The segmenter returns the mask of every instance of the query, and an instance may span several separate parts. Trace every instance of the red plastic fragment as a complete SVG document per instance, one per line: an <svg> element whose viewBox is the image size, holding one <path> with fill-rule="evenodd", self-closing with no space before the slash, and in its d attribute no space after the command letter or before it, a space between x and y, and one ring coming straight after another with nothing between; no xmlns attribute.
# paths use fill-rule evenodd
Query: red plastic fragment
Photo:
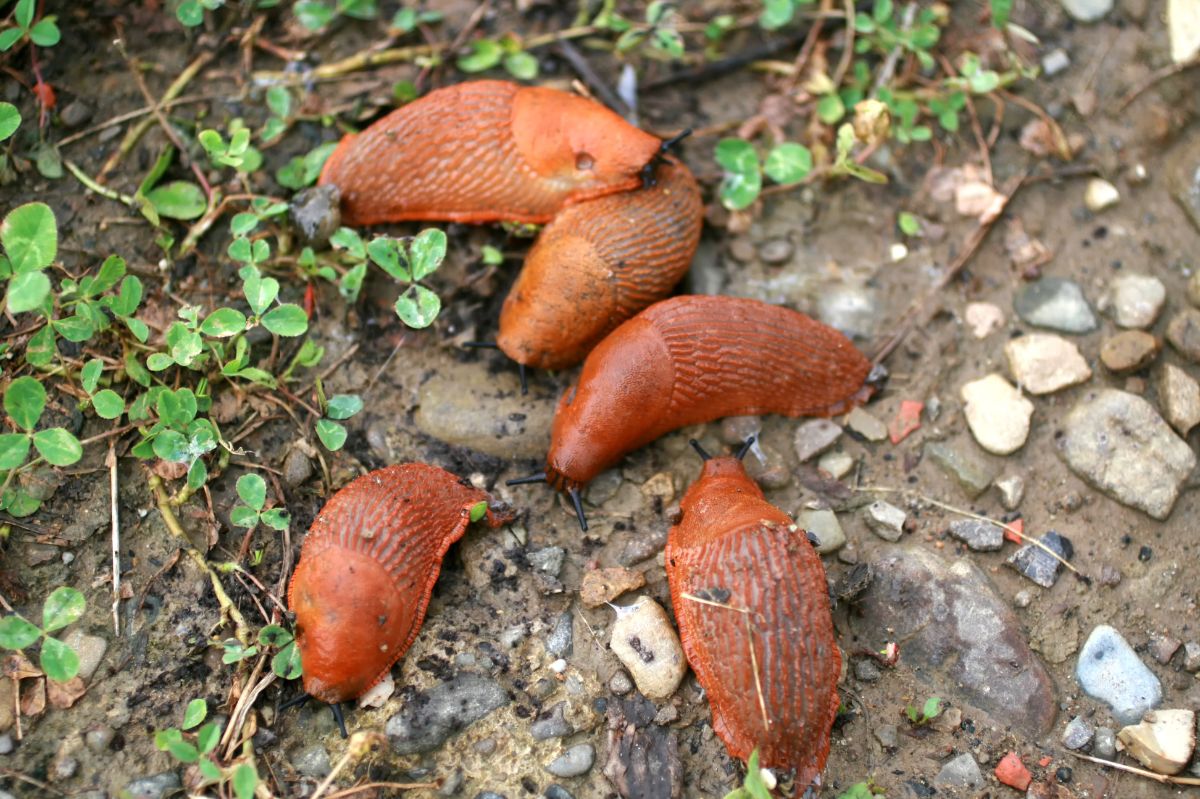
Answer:
<svg viewBox="0 0 1200 799"><path fill-rule="evenodd" d="M896 415L888 426L890 440L893 445L897 444L913 432L920 428L920 416L924 408L924 402L912 400L903 400Z"/></svg>
<svg viewBox="0 0 1200 799"><path fill-rule="evenodd" d="M1019 518L1007 523L1007 527L1004 529L1003 534L1004 539L1017 544L1022 544L1023 540L1020 534L1024 535L1024 524L1023 519Z"/></svg>
<svg viewBox="0 0 1200 799"><path fill-rule="evenodd" d="M999 781L1021 791L1026 791L1032 780L1032 775L1024 765L1020 757L1014 752L1010 752L1001 759L994 772Z"/></svg>
<svg viewBox="0 0 1200 799"><path fill-rule="evenodd" d="M1038 761L1038 765L1043 768L1049 765L1052 761L1052 757L1048 755L1045 755Z"/></svg>

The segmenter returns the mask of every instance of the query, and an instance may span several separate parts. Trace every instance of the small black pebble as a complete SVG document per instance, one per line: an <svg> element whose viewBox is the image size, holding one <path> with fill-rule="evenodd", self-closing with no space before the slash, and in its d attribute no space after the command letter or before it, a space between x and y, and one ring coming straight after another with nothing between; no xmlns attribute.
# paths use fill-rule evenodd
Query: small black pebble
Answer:
<svg viewBox="0 0 1200 799"><path fill-rule="evenodd" d="M1121 546L1125 547L1129 546L1132 542L1132 538L1129 534L1121 535L1120 542Z"/></svg>
<svg viewBox="0 0 1200 799"><path fill-rule="evenodd" d="M1146 546L1142 546L1139 550L1138 555L1138 559L1143 562L1147 562L1151 560L1153 553L1152 547Z"/></svg>
<svg viewBox="0 0 1200 799"><path fill-rule="evenodd" d="M1073 773L1071 768L1063 766L1057 769L1056 776L1060 783L1069 783L1072 781Z"/></svg>
<svg viewBox="0 0 1200 799"><path fill-rule="evenodd" d="M975 731L975 725L971 719L963 719L960 725L960 729L969 734L973 734Z"/></svg>

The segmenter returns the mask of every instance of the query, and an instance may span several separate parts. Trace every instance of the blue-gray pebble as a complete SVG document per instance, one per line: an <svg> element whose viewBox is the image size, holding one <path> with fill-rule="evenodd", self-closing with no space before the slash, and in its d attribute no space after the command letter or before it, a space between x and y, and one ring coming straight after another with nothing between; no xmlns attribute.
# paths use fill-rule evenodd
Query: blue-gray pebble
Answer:
<svg viewBox="0 0 1200 799"><path fill-rule="evenodd" d="M1146 711L1158 706L1162 700L1162 689L1158 679L1141 660L1117 630L1107 625L1099 625L1092 632L1080 653L1076 671L1077 678L1082 688L1088 695L1109 705L1114 717L1123 725L1138 723Z"/></svg>

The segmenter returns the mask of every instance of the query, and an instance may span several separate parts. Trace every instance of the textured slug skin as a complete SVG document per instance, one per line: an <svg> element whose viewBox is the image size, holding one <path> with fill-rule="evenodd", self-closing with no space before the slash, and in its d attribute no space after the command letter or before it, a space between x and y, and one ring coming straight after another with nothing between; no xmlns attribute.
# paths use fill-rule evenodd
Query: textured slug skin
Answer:
<svg viewBox="0 0 1200 799"><path fill-rule="evenodd" d="M392 465L363 475L342 488L326 503L308 531L288 592L289 607L296 615L295 635L301 654L304 688L310 695L330 703L356 698L378 682L408 649L418 633L446 550L465 533L472 506L490 499L486 493L463 484L457 477L439 468L421 464ZM484 520L493 527L510 520L510 514L489 510Z"/></svg>
<svg viewBox="0 0 1200 799"><path fill-rule="evenodd" d="M700 479L689 488L681 503L681 519L669 532L665 558L672 601L686 658L709 697L715 731L733 756L745 761L757 746L762 767L795 769L797 791L807 788L823 769L829 752L831 727L839 705L836 689L842 658L835 640L824 568L815 550L787 515L769 503L735 457L718 457L705 461ZM689 597L705 599L728 607L705 604Z"/></svg>
<svg viewBox="0 0 1200 799"><path fill-rule="evenodd" d="M711 421L726 416L777 413L789 416L828 416L843 412L868 399L873 387L864 384L872 365L843 334L796 311L750 299L699 295L675 297L655 304L620 325L586 357L578 382L564 393L557 406L546 470L548 483L561 490L580 487L629 452L683 426Z"/></svg>
<svg viewBox="0 0 1200 799"><path fill-rule="evenodd" d="M472 81L437 90L400 108L357 134L346 135L326 162L318 183L336 185L340 192L343 223L360 225L409 220L429 220L477 223L507 220L529 223L546 223L567 204L640 186L640 171L657 152L661 141L631 125L596 101L543 87L524 87L501 81Z"/></svg>
<svg viewBox="0 0 1200 799"><path fill-rule="evenodd" d="M558 370L575 364L620 323L669 294L688 269L700 238L703 208L699 187L686 166L669 158L657 170L655 185L574 204L563 210L540 234L502 308L497 344L511 359L528 366Z"/></svg>

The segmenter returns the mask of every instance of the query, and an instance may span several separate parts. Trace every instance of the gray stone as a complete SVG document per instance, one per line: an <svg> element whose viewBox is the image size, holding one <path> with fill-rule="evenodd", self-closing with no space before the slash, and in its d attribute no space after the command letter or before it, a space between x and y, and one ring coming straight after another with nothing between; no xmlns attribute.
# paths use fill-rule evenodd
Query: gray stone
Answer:
<svg viewBox="0 0 1200 799"><path fill-rule="evenodd" d="M853 469L856 460L849 453L842 451L836 451L823 454L818 462L818 468L827 473L835 479L841 479Z"/></svg>
<svg viewBox="0 0 1200 799"><path fill-rule="evenodd" d="M547 787L543 795L547 799L574 799L573 795L567 789L555 783Z"/></svg>
<svg viewBox="0 0 1200 799"><path fill-rule="evenodd" d="M85 681L90 680L101 662L106 652L108 644L105 638L93 635L87 635L77 628L66 635L64 640L76 653L79 657L79 676Z"/></svg>
<svg viewBox="0 0 1200 799"><path fill-rule="evenodd" d="M161 799L181 788L181 782L177 773L173 771L167 771L153 775L136 779L127 784L125 791L130 795L130 799Z"/></svg>
<svg viewBox="0 0 1200 799"><path fill-rule="evenodd" d="M282 467L284 483L290 487L296 487L304 483L313 473L313 465L311 459L298 447L294 447L289 450Z"/></svg>
<svg viewBox="0 0 1200 799"><path fill-rule="evenodd" d="M996 596L986 576L968 560L958 560L951 564L923 547L887 547L873 564L874 582L857 604L859 611L849 617L850 632L861 640L899 642L905 661L917 676L954 703L972 704L995 717L1002 724L1011 724L1032 735L1042 735L1053 725L1057 700L1048 674L1030 649L1020 623L1011 609Z"/></svg>
<svg viewBox="0 0 1200 799"><path fill-rule="evenodd" d="M581 776L586 773L592 768L595 757L595 750L591 744L583 743L570 748L546 766L547 771L556 776L565 778Z"/></svg>
<svg viewBox="0 0 1200 799"><path fill-rule="evenodd" d="M791 259L794 249L792 243L786 239L780 238L769 240L760 245L758 249L759 258L766 264L777 265L785 263Z"/></svg>
<svg viewBox="0 0 1200 799"><path fill-rule="evenodd" d="M947 445L937 442L926 442L923 449L924 455L937 465L949 476L953 477L969 498L975 498L988 488L993 478L994 472L988 464L976 456L962 452Z"/></svg>
<svg viewBox="0 0 1200 799"><path fill-rule="evenodd" d="M951 788L977 788L983 785L984 779L978 764L973 755L968 752L959 755L946 763L934 779L933 783L935 787L940 789Z"/></svg>
<svg viewBox="0 0 1200 799"><path fill-rule="evenodd" d="M1072 281L1060 278L1046 277L1026 285L1014 298L1014 307L1017 313L1026 323L1039 327L1077 334L1090 332L1097 327L1097 321L1078 284Z"/></svg>
<svg viewBox="0 0 1200 799"><path fill-rule="evenodd" d="M1161 280L1149 275L1127 272L1119 275L1111 280L1107 289L1098 302L1098 309L1109 314L1118 326L1123 328L1144 329L1150 327L1154 322L1162 308L1166 298L1166 290Z"/></svg>
<svg viewBox="0 0 1200 799"><path fill-rule="evenodd" d="M1060 47L1042 56L1042 64L1043 72L1047 77L1051 77L1064 71L1070 66L1070 59L1067 53Z"/></svg>
<svg viewBox="0 0 1200 799"><path fill-rule="evenodd" d="M544 713L530 725L530 734L536 740L546 740L552 738L560 738L571 734L574 730L572 726L565 718L565 702L558 702L548 712Z"/></svg>
<svg viewBox="0 0 1200 799"><path fill-rule="evenodd" d="M883 724L875 727L872 731L874 736L885 749L895 750L898 745L898 729L896 725L888 724Z"/></svg>
<svg viewBox="0 0 1200 799"><path fill-rule="evenodd" d="M559 576L565 557L565 551L562 547L552 546L527 553L526 557L532 567L555 577Z"/></svg>
<svg viewBox="0 0 1200 799"><path fill-rule="evenodd" d="M291 761L297 772L304 776L316 779L322 779L330 773L332 766L329 753L320 743L311 745L293 753L291 757Z"/></svg>
<svg viewBox="0 0 1200 799"><path fill-rule="evenodd" d="M1200 310L1193 308L1187 308L1177 313L1168 324L1166 331L1166 338L1179 353L1191 361L1200 363Z"/></svg>
<svg viewBox="0 0 1200 799"><path fill-rule="evenodd" d="M106 750L115 737L115 732L112 727L105 725L99 725L88 730L85 734L85 743L90 750L97 752L101 752Z"/></svg>
<svg viewBox="0 0 1200 799"><path fill-rule="evenodd" d="M1156 386L1160 406L1167 421L1181 436L1186 437L1193 427L1200 423L1200 384L1183 370L1171 364L1165 364L1159 373Z"/></svg>
<svg viewBox="0 0 1200 799"><path fill-rule="evenodd" d="M504 795L490 791L483 791L475 795L475 799L506 799L508 798Z"/></svg>
<svg viewBox="0 0 1200 799"><path fill-rule="evenodd" d="M1062 565L1060 561L1044 549L1031 542L1024 545L1006 560L1006 564L1037 584L1045 588L1051 588L1056 581ZM1073 555L1073 547L1070 540L1051 530L1038 539L1047 549L1051 550L1068 562Z"/></svg>
<svg viewBox="0 0 1200 799"><path fill-rule="evenodd" d="M1194 641L1189 641L1184 644L1184 669L1189 672L1195 673L1200 671L1200 642Z"/></svg>
<svg viewBox="0 0 1200 799"><path fill-rule="evenodd" d="M1095 731L1093 742L1092 751L1094 755L1103 759L1113 759L1116 755L1116 734L1113 729L1106 727L1098 727Z"/></svg>
<svg viewBox="0 0 1200 799"><path fill-rule="evenodd" d="M806 461L830 448L842 434L842 427L827 419L814 419L802 423L797 429L795 437L795 449L800 462Z"/></svg>
<svg viewBox="0 0 1200 799"><path fill-rule="evenodd" d="M385 730L397 754L411 754L432 751L453 735L510 701L508 694L498 683L481 674L465 673L415 695L401 711L388 720Z"/></svg>
<svg viewBox="0 0 1200 799"><path fill-rule="evenodd" d="M1149 403L1136 395L1114 389L1103 389L1081 399L1064 420L1064 434L1059 441L1060 450L1071 469L1088 482L1118 501L1144 511L1156 519L1164 519L1169 515L1181 488L1195 466L1197 458L1188 445L1177 437Z"/></svg>
<svg viewBox="0 0 1200 799"><path fill-rule="evenodd" d="M79 764L78 759L68 756L63 757L56 757L52 764L52 769L48 775L52 781L59 782L69 779L74 776L78 768Z"/></svg>
<svg viewBox="0 0 1200 799"><path fill-rule="evenodd" d="M1113 0L1060 0L1062 6L1072 18L1078 21L1087 23L1096 22L1105 17L1113 8Z"/></svg>
<svg viewBox="0 0 1200 799"><path fill-rule="evenodd" d="M797 524L804 530L816 538L818 542L814 545L818 553L825 554L832 553L846 544L846 536L834 512L830 510L820 510L804 509L797 514Z"/></svg>
<svg viewBox="0 0 1200 799"><path fill-rule="evenodd" d="M1160 681L1145 665L1117 630L1107 625L1099 625L1092 632L1080 652L1075 675L1083 690L1090 696L1109 705L1114 717L1123 725L1134 724L1140 721L1146 711L1158 706L1163 699Z"/></svg>
<svg viewBox="0 0 1200 799"><path fill-rule="evenodd" d="M14 749L14 743L11 734L5 733L0 736L0 755L6 755L11 753Z"/></svg>
<svg viewBox="0 0 1200 799"><path fill-rule="evenodd" d="M609 469L599 474L588 486L585 492L585 498L588 503L597 507L605 504L615 496L622 485L623 477L618 469Z"/></svg>
<svg viewBox="0 0 1200 799"><path fill-rule="evenodd" d="M318 248L323 247L341 226L340 205L340 192L334 184L328 184L304 189L296 194L289 205L289 215L304 242Z"/></svg>
<svg viewBox="0 0 1200 799"><path fill-rule="evenodd" d="M855 407L846 418L846 423L848 428L866 440L875 442L882 441L887 437L887 428L884 423L860 407Z"/></svg>
<svg viewBox="0 0 1200 799"><path fill-rule="evenodd" d="M881 673L877 665L872 660L858 660L855 664L855 676L859 681L866 682L875 682L881 677Z"/></svg>
<svg viewBox="0 0 1200 799"><path fill-rule="evenodd" d="M631 679L627 673L622 670L618 670L609 681L609 690L614 694L618 696L623 696L629 693L634 687Z"/></svg>
<svg viewBox="0 0 1200 799"><path fill-rule="evenodd" d="M962 519L950 523L949 528L950 535L966 544L970 549L978 551L996 551L1002 548L1003 540L1003 529L990 522L972 519Z"/></svg>
<svg viewBox="0 0 1200 799"><path fill-rule="evenodd" d="M1027 589L1021 589L1014 597L1014 605L1019 608L1027 608L1032 603L1033 597L1032 593Z"/></svg>
<svg viewBox="0 0 1200 799"><path fill-rule="evenodd" d="M573 647L573 618L570 611L566 611L557 618L553 629L546 639L545 645L548 653L555 656L562 657L570 654Z"/></svg>
<svg viewBox="0 0 1200 799"><path fill-rule="evenodd" d="M91 105L80 99L75 99L62 108L59 118L64 127L68 129L76 128L85 124L92 118L94 111Z"/></svg>
<svg viewBox="0 0 1200 799"><path fill-rule="evenodd" d="M1085 748L1092 740L1095 734L1094 730L1091 724L1081 716L1075 716L1067 725L1061 738L1064 747L1070 750L1079 750Z"/></svg>
<svg viewBox="0 0 1200 799"><path fill-rule="evenodd" d="M1007 510L1015 510L1020 504L1025 494L1025 479L1019 475L1010 474L996 480L995 485L1000 494L1002 506Z"/></svg>
<svg viewBox="0 0 1200 799"><path fill-rule="evenodd" d="M884 501L880 500L869 504L864 511L864 518L868 527L877 535L887 541L894 542L899 540L903 532L903 527L908 515L904 511Z"/></svg>
<svg viewBox="0 0 1200 799"><path fill-rule="evenodd" d="M843 285L841 286L829 286L820 292L817 301L816 315L819 320L853 338L867 338L873 335L879 320L879 315L874 292L857 286Z"/></svg>

